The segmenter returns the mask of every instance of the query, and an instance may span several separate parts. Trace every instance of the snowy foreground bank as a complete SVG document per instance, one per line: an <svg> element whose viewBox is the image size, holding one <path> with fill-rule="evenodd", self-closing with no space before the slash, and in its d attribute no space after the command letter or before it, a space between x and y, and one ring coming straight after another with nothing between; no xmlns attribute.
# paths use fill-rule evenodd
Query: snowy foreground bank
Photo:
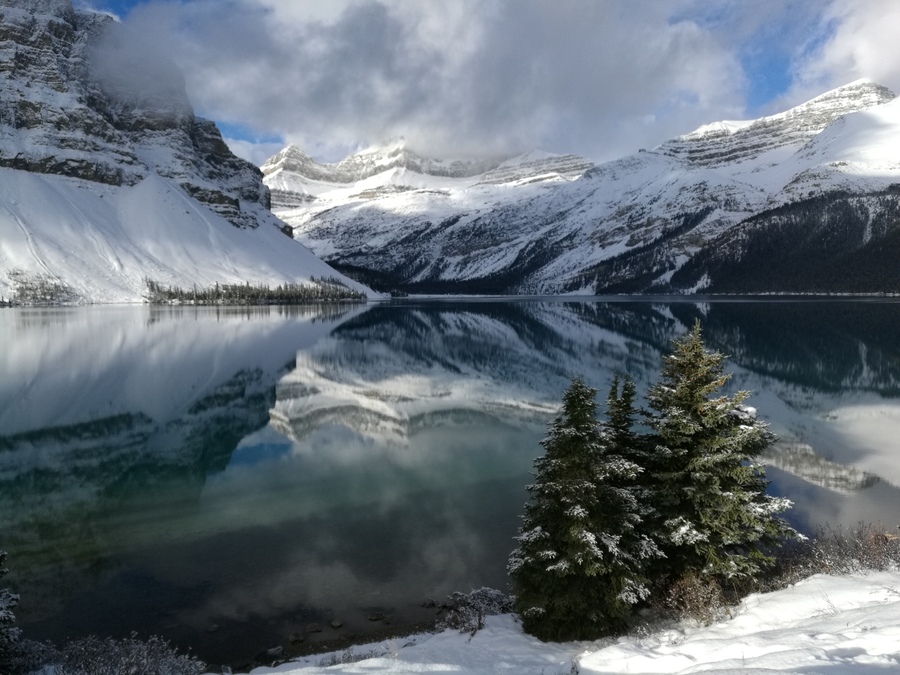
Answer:
<svg viewBox="0 0 900 675"><path fill-rule="evenodd" d="M676 673L785 672L834 675L853 673L900 672L900 572L881 572L837 577L816 575L782 591L747 597L730 618L707 627L683 625L642 637L627 637L612 641L553 644L540 642L524 634L510 614L486 618L486 627L473 637L452 631L357 647L352 654L371 657L352 663L341 663L347 652L313 656L280 667L254 669L252 674L278 673L287 675L405 673L485 674L502 672L552 675L616 673Z"/></svg>

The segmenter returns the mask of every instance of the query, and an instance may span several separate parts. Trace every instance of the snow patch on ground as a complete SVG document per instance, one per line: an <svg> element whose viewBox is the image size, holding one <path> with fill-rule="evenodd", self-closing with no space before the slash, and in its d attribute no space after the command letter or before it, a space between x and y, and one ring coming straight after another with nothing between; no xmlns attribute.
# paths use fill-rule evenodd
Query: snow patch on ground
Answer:
<svg viewBox="0 0 900 675"><path fill-rule="evenodd" d="M133 187L113 187L60 176L37 174L2 168L0 172L0 296L8 298L16 291L17 280L42 277L70 288L77 301L97 303L141 302L146 294L146 279L173 286L206 288L218 283L282 284L307 282L312 277L340 277L349 287L372 294L364 287L342 276L280 230L282 223L258 205L241 202L241 209L254 212L261 225L255 229L239 229L190 197L179 186L152 174Z"/></svg>
<svg viewBox="0 0 900 675"><path fill-rule="evenodd" d="M345 652L313 656L274 668L256 668L252 674L319 675L438 672L477 675L499 673L562 675L577 671L583 675L658 673L674 674L756 672L843 674L869 672L894 672L900 670L900 572L883 572L836 577L817 575L779 592L751 595L735 608L730 618L707 627L683 624L642 637L632 636L593 643L544 643L524 634L513 615L486 617L486 627L473 636L448 630L434 635L421 635L357 647L349 653ZM354 654L370 657L351 663L340 663Z"/></svg>

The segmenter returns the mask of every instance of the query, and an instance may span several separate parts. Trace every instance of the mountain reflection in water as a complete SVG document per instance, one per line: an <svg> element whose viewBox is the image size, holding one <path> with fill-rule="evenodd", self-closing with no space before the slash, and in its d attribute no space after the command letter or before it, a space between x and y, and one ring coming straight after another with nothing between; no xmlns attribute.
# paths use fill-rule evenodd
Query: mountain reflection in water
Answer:
<svg viewBox="0 0 900 675"><path fill-rule="evenodd" d="M900 304L884 301L679 302L651 301L438 301L308 310L269 308L254 310L102 308L1 311L0 320L0 545L10 553L9 585L22 595L18 621L31 637L58 640L88 633L161 633L213 660L239 660L318 621L327 631L307 639L371 631L373 611L402 624L431 618L420 602L482 585L505 586L505 566L540 440L572 375L581 375L604 395L614 373L629 373L643 392L657 377L662 352L699 317L709 346L730 355L731 389L751 389L751 402L782 440L767 456L772 490L797 502L790 519L803 529L862 520L900 524L900 456L893 450L900 431ZM340 632L326 627L333 617L345 623Z"/></svg>

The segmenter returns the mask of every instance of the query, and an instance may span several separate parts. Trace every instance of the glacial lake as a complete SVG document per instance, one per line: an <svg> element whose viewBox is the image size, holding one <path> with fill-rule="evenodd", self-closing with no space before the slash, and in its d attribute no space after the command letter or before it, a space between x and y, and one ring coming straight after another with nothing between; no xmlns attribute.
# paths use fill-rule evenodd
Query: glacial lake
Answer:
<svg viewBox="0 0 900 675"><path fill-rule="evenodd" d="M506 588L505 567L541 439L572 376L581 375L604 396L614 373L629 373L642 393L657 377L662 353L699 318L708 345L729 355L730 391L743 388L780 440L765 459L772 492L795 500L788 519L802 531L863 521L900 525L900 302L881 300L682 301L622 298L420 301L325 308L192 308L110 307L0 310L0 547L10 552L4 584L22 595L17 622L29 638L62 641L88 634L161 634L213 664L241 662L299 632L308 643L434 619L422 602L483 586ZM306 633L310 623L321 624L322 633Z"/></svg>

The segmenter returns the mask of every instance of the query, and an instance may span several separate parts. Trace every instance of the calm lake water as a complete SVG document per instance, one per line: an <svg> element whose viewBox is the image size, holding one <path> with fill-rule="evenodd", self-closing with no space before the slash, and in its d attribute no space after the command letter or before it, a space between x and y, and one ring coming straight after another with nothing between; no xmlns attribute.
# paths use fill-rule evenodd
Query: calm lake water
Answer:
<svg viewBox="0 0 900 675"><path fill-rule="evenodd" d="M505 566L541 438L572 375L581 375L604 395L614 373L629 373L643 392L654 380L669 342L700 318L708 345L730 355L731 390L750 389L753 404L781 439L766 460L772 491L796 501L789 518L801 530L865 520L900 525L900 303L885 301L674 302L660 301L429 301L323 310L112 307L40 310L0 309L0 546L10 553L5 583L22 595L17 621L30 638L62 640L89 634L163 634L214 663L241 661L316 622L324 627L306 642L374 630L384 623L368 619L377 612L402 625L434 618L420 603L484 585L505 588ZM335 617L345 624L337 631L328 625Z"/></svg>

